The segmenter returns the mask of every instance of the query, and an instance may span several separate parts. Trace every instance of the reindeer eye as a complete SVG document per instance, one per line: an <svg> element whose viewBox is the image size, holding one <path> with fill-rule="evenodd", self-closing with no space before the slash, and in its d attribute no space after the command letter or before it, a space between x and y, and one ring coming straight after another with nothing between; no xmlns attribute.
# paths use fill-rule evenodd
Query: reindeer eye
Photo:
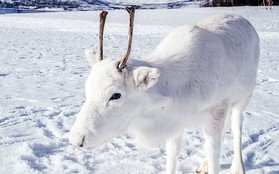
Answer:
<svg viewBox="0 0 279 174"><path fill-rule="evenodd" d="M116 100L120 98L121 96L121 94L119 93L115 93L111 96L110 100Z"/></svg>

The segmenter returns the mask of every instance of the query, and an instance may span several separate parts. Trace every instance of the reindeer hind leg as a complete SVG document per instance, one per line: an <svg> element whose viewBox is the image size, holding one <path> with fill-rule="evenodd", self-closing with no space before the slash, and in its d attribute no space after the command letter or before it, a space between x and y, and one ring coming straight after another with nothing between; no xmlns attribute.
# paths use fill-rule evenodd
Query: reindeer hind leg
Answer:
<svg viewBox="0 0 279 174"><path fill-rule="evenodd" d="M245 171L242 156L242 132L243 116L243 112L249 101L250 97L248 97L243 100L235 105L232 109L231 122L231 126L233 134L233 143L234 155L232 164L231 169L231 173L234 174L245 174Z"/></svg>

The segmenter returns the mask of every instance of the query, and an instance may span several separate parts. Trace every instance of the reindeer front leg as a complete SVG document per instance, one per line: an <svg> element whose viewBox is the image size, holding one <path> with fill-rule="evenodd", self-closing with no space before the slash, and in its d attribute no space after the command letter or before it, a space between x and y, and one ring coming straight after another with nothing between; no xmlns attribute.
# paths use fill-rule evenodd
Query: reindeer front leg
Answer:
<svg viewBox="0 0 279 174"><path fill-rule="evenodd" d="M219 162L219 158L221 150L221 134L207 134L206 132L205 137L205 146L206 156L208 164L208 174L218 174L219 172L219 167L220 163Z"/></svg>
<svg viewBox="0 0 279 174"><path fill-rule="evenodd" d="M166 144L167 160L166 173L169 174L175 174L177 161L179 156L180 151L181 147L182 135L181 133L179 136L173 139L169 140Z"/></svg>
<svg viewBox="0 0 279 174"><path fill-rule="evenodd" d="M206 159L207 159L196 172L196 173L205 174L218 174L219 172L219 166L220 164L219 159L221 151L221 144L224 137L223 133L225 128L226 128L225 123L226 117L228 116L229 110L227 103L223 102L220 106L218 106L212 109L210 115L212 116L212 120L207 123L204 128L205 134L205 145Z"/></svg>

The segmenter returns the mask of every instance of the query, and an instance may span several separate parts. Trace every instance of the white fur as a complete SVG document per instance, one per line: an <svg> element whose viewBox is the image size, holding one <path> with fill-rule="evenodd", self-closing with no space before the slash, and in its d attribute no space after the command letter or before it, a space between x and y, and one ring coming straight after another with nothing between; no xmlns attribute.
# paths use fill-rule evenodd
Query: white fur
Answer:
<svg viewBox="0 0 279 174"><path fill-rule="evenodd" d="M237 174L244 173L241 149L242 114L247 104L255 86L259 57L259 38L252 25L245 19L237 15L217 15L196 25L179 27L168 35L161 43L152 54L143 60L130 59L122 72L117 70L118 61L110 59L105 59L99 62L91 61L94 57L92 53L87 53L89 61L92 65L92 69L86 83L86 101L83 106L70 133L70 142L74 145L79 146L84 138L83 148L88 149L94 148L104 143L109 139L119 135L126 130L134 134L140 143L151 146L166 143L167 153L167 173L174 174L180 148L183 131L187 129L196 129L203 130L205 134L205 148L208 167L200 172L204 172L208 170L209 174L219 174L219 159L222 141L226 128L225 124L231 117L234 140L234 150L235 154L231 169L232 173ZM121 98L117 100L109 100L114 93L121 93Z"/></svg>

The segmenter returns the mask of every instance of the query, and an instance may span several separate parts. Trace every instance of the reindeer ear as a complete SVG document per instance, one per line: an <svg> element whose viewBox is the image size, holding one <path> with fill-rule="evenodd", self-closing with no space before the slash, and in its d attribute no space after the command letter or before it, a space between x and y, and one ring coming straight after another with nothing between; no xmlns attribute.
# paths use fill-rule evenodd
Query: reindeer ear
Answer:
<svg viewBox="0 0 279 174"><path fill-rule="evenodd" d="M158 79L160 75L160 71L156 68L144 67L140 67L133 70L132 75L136 88L138 88L140 90L146 90L151 87L155 85L158 80Z"/></svg>
<svg viewBox="0 0 279 174"><path fill-rule="evenodd" d="M97 56L96 58L97 55L95 53L92 49L87 49L85 52L85 56L92 67L97 61Z"/></svg>

